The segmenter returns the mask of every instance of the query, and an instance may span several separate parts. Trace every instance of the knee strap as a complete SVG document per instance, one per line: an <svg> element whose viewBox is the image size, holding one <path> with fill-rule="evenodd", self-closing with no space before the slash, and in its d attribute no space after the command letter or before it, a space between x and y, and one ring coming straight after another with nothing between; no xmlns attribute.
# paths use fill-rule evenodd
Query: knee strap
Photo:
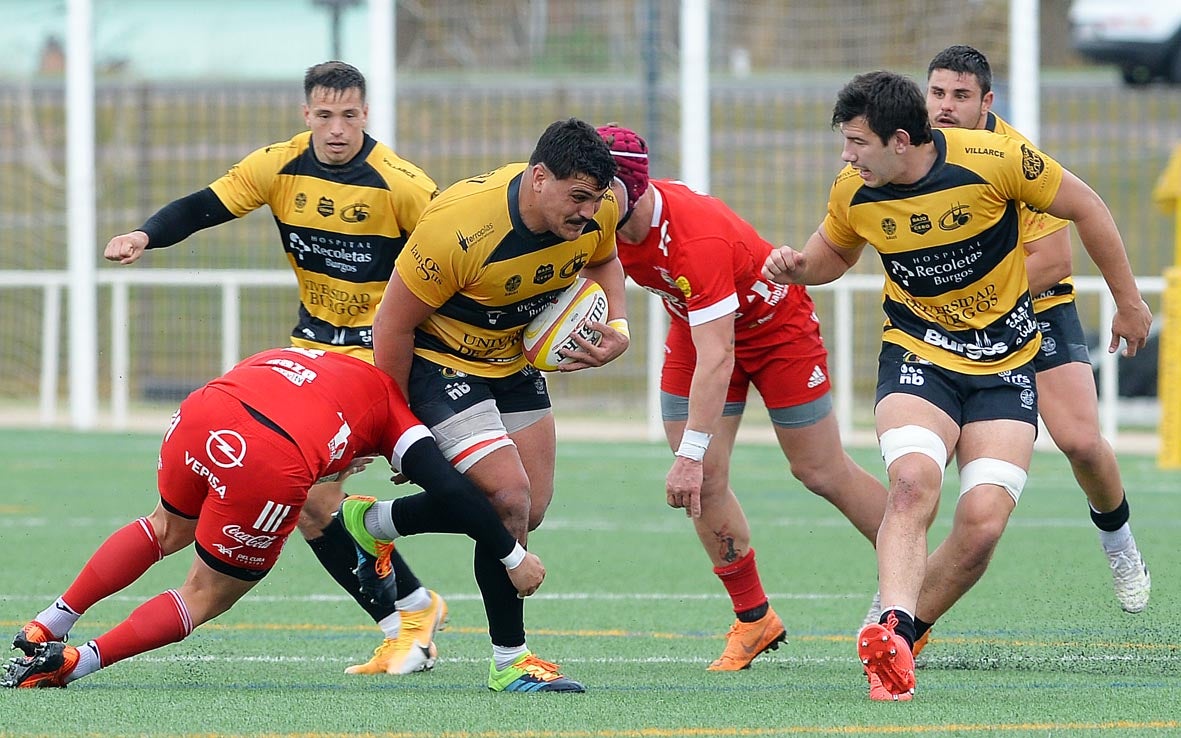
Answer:
<svg viewBox="0 0 1181 738"><path fill-rule="evenodd" d="M887 469L897 459L912 453L922 454L934 460L940 471L942 481L948 455L946 447L941 437L929 429L915 425L906 425L883 432L879 440L880 449Z"/></svg>
<svg viewBox="0 0 1181 738"><path fill-rule="evenodd" d="M978 458L964 465L960 472L961 487L960 492L961 497L973 488L982 484L989 484L999 486L1005 489L1017 505L1028 476L1026 471L1013 463L993 458Z"/></svg>

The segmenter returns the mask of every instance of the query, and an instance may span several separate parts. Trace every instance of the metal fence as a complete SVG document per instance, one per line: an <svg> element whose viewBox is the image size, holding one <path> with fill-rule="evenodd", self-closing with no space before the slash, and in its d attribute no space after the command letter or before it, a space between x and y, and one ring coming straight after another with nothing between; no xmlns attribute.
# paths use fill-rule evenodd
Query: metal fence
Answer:
<svg viewBox="0 0 1181 738"><path fill-rule="evenodd" d="M567 2L471 3L443 0L399 4L398 152L426 169L442 185L528 155L542 128L559 117L576 116L598 123L616 119L644 132L654 147L653 176L678 177L677 3L613 0L591 5ZM833 95L851 73L888 66L924 79L926 59L948 43L968 41L988 52L998 67L998 111L1005 115L1006 2L882 2L816 3L714 2L711 18L711 188L774 242L802 244L823 216L828 187L840 166L838 137L828 127ZM130 72L99 78L96 103L98 192L96 260L107 237L136 227L161 204L206 185L252 149L287 138L302 129L300 68L284 81L149 81ZM39 288L21 287L22 272L65 269L65 113L62 81L49 75L0 82L0 351L0 403L24 403L43 386L45 300ZM1152 206L1151 187L1181 135L1181 87L1123 88L1112 70L1067 67L1043 69L1040 145L1103 194L1123 232L1137 274L1158 277L1172 256L1173 223ZM212 282L206 289L140 285L129 308L128 385L132 401L166 400L222 371L222 296ZM167 250L150 252L136 269L192 269L196 277L212 269L288 270L269 213L261 212L195 236ZM239 339L243 354L284 342L296 315L294 280L290 286L243 291ZM876 295L864 292L853 299L854 321L839 321L827 296L817 297L824 333L852 332L857 404L869 403L881 316ZM557 392L572 403L634 407L648 380L643 351L634 351L612 367L560 385ZM1087 329L1100 332L1099 300L1087 295L1079 303ZM99 370L106 398L110 398L111 355L104 349ZM1096 274L1080 247L1074 262L1078 275ZM110 315L112 293L100 290L100 315ZM865 258L856 272L877 273L876 259ZM637 296L631 309L641 320L648 303ZM103 326L99 346L111 346L110 326Z"/></svg>

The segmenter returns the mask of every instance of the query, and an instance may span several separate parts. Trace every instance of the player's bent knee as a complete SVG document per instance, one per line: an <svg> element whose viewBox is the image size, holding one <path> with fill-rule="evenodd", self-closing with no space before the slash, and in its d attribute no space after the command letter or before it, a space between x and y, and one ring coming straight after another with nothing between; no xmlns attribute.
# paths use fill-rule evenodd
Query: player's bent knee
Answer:
<svg viewBox="0 0 1181 738"><path fill-rule="evenodd" d="M879 442L881 453L887 469L897 460L909 454L918 454L928 457L938 465L941 483L948 456L947 448L940 436L929 429L915 425L907 425L890 429L882 433Z"/></svg>
<svg viewBox="0 0 1181 738"><path fill-rule="evenodd" d="M154 512L147 517L147 522L152 528L162 554L166 556L181 550L193 543L198 519L189 519L165 512L162 508L158 507Z"/></svg>
<svg viewBox="0 0 1181 738"><path fill-rule="evenodd" d="M993 485L1002 487L1017 505L1028 477L1027 472L1018 465L1003 460L991 458L978 458L965 465L960 471L960 493L961 497L976 487L983 485Z"/></svg>

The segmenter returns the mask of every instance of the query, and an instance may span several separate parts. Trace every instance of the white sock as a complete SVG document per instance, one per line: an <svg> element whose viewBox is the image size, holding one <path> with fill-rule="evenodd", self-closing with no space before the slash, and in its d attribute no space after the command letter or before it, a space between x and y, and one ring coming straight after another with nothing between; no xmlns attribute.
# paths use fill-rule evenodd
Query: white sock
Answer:
<svg viewBox="0 0 1181 738"><path fill-rule="evenodd" d="M401 536L393 524L391 515L393 500L375 502L364 514L364 521L365 527L370 534L379 539L391 541Z"/></svg>
<svg viewBox="0 0 1181 738"><path fill-rule="evenodd" d="M395 605L399 611L408 612L423 610L430 606L431 602L431 597L429 592L425 587L421 586L407 595L396 600Z"/></svg>
<svg viewBox="0 0 1181 738"><path fill-rule="evenodd" d="M74 670L65 678L65 682L69 683L93 673L101 669L101 661L95 641L91 640L79 647L79 660Z"/></svg>
<svg viewBox="0 0 1181 738"><path fill-rule="evenodd" d="M1099 535L1102 546L1107 553L1112 554L1127 550L1135 546L1134 539L1131 532L1129 524L1125 522L1120 528L1114 531L1109 531L1099 530Z"/></svg>
<svg viewBox="0 0 1181 738"><path fill-rule="evenodd" d="M529 652L528 646L524 643L516 647L504 647L493 644L493 659L497 670L502 670L508 667L523 655Z"/></svg>
<svg viewBox="0 0 1181 738"><path fill-rule="evenodd" d="M59 597L52 606L48 607L36 616L35 620L48 629L55 637L60 638L68 634L81 615L73 610Z"/></svg>
<svg viewBox="0 0 1181 738"><path fill-rule="evenodd" d="M402 621L400 612L396 611L377 622L387 639L392 639L397 638L400 633L401 623Z"/></svg>

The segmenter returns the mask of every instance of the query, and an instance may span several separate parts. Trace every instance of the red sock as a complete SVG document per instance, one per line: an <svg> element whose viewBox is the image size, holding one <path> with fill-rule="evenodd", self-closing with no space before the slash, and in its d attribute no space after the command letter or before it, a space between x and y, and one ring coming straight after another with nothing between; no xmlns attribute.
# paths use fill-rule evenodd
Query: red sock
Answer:
<svg viewBox="0 0 1181 738"><path fill-rule="evenodd" d="M152 527L146 518L140 518L113 533L94 553L62 597L63 601L76 613L83 614L96 602L123 589L139 578L149 567L163 558L163 553Z"/></svg>
<svg viewBox="0 0 1181 738"><path fill-rule="evenodd" d="M134 610L124 621L111 630L94 640L101 662L103 668L119 661L184 639L193 629L192 622L185 604L176 590L168 590L147 601Z"/></svg>
<svg viewBox="0 0 1181 738"><path fill-rule="evenodd" d="M734 611L739 614L764 605L768 600L761 583L755 561L755 552L752 547L741 559L723 567L715 567L713 571L723 583L732 601Z"/></svg>

